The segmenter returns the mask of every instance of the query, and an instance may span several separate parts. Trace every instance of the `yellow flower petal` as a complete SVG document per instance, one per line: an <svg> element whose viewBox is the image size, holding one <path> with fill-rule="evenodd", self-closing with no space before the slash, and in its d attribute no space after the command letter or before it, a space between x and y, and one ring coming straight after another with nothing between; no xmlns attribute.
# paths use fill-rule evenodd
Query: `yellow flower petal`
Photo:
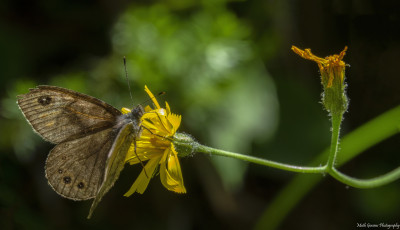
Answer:
<svg viewBox="0 0 400 230"><path fill-rule="evenodd" d="M169 121L172 127L171 129L171 133L174 134L177 130L177 129L180 125L181 121L181 117L182 116L178 115L171 113L168 117L168 121Z"/></svg>
<svg viewBox="0 0 400 230"><path fill-rule="evenodd" d="M156 130L159 128L150 121L152 120L146 119L144 120L143 121L142 125L148 129L152 130Z"/></svg>
<svg viewBox="0 0 400 230"><path fill-rule="evenodd" d="M142 162L155 158L159 158L164 154L165 150L165 149L169 147L170 143L169 141L162 138L147 135L140 138L137 142L136 140L136 154L135 151L135 146L133 143L131 146L126 156L125 161L132 165L135 164L140 163L138 156Z"/></svg>
<svg viewBox="0 0 400 230"><path fill-rule="evenodd" d="M170 114L171 112L169 104L166 102L165 101L166 105L167 114Z"/></svg>
<svg viewBox="0 0 400 230"><path fill-rule="evenodd" d="M148 104L145 108L144 107L145 112L149 112L153 110Z"/></svg>
<svg viewBox="0 0 400 230"><path fill-rule="evenodd" d="M137 192L141 194L145 191L154 172L160 160L159 158L155 158L151 160L145 165L145 168L143 169L139 176L131 187L128 192L123 195L127 197L128 197L134 193L135 192ZM146 170L146 174L144 171L145 170ZM146 175L147 172L147 177Z"/></svg>
<svg viewBox="0 0 400 230"><path fill-rule="evenodd" d="M146 92L149 96L153 102L157 109L158 108L159 110L160 106L156 99L152 93L145 84L145 90Z"/></svg>
<svg viewBox="0 0 400 230"><path fill-rule="evenodd" d="M127 162L132 165L135 164L137 164L141 162L144 162L151 159L159 157L164 149L159 148L159 149L156 148L152 149L148 148L147 147L146 152L140 152L136 154L132 151L128 152L125 162ZM140 160L139 162L138 156L140 159Z"/></svg>
<svg viewBox="0 0 400 230"><path fill-rule="evenodd" d="M170 131L172 127L167 119L167 116L165 111L166 110L161 108L159 109L153 110L144 114L142 118L143 122L148 122L143 124L146 128L153 129L158 132L161 132L165 135L161 135L164 136L170 134L169 129Z"/></svg>
<svg viewBox="0 0 400 230"><path fill-rule="evenodd" d="M179 193L186 193L186 190L183 183L183 178L179 161L177 154L172 144L170 148L166 149L166 154L165 152L162 160L161 158L160 174L160 178L162 183L168 190L173 191Z"/></svg>
<svg viewBox="0 0 400 230"><path fill-rule="evenodd" d="M123 114L127 114L127 113L131 112L131 110L127 108L123 107L121 110L121 111Z"/></svg>
<svg viewBox="0 0 400 230"><path fill-rule="evenodd" d="M294 52L300 56L305 59L311 60L317 62L319 64L324 64L328 61L326 59L322 58L319 57L311 53L311 49L308 49L302 50L295 46L291 46L293 47L291 48Z"/></svg>

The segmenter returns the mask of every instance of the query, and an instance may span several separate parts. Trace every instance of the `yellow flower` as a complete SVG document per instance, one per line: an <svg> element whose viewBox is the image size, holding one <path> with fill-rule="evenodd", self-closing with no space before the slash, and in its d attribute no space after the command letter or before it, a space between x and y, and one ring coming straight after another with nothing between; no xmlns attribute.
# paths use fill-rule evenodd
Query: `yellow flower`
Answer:
<svg viewBox="0 0 400 230"><path fill-rule="evenodd" d="M346 64L342 60L348 48L347 45L339 55L336 54L322 58L318 57L311 53L311 49L302 50L296 47L297 46L292 46L292 50L297 54L303 58L314 61L318 64L321 73L323 85L328 88L332 87L333 81L336 76L342 85L343 84L344 78L344 71Z"/></svg>
<svg viewBox="0 0 400 230"><path fill-rule="evenodd" d="M344 83L345 77L345 71L346 63L342 60L347 50L347 45L339 55L335 54L324 58L319 57L312 54L310 49L302 50L292 45L292 50L297 54L303 58L317 62L321 75L321 82L323 86L324 90L323 94L322 99L323 104L328 111L333 114L343 114L347 109L348 105L348 101L345 90L347 85Z"/></svg>
<svg viewBox="0 0 400 230"><path fill-rule="evenodd" d="M136 192L142 194L146 189L150 180L155 174L156 170L159 166L159 171L161 182L168 190L180 193L187 193L183 183L183 179L177 151L176 151L172 141L177 130L181 122L181 116L171 113L168 103L166 101L166 109L161 108L154 96L145 85L145 90L152 100L155 106L154 109L149 106L145 107L145 112L142 118L142 133L139 139L134 143L132 145L126 156L125 162L132 164L148 161L140 174L125 196L129 196ZM121 112L128 113L130 110L124 107ZM136 154L135 151L135 143L136 145Z"/></svg>

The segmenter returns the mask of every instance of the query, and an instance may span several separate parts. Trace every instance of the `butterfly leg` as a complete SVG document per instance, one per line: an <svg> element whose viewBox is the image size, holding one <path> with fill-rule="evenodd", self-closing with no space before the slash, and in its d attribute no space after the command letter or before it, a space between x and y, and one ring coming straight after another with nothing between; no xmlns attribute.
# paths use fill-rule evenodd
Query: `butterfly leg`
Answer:
<svg viewBox="0 0 400 230"><path fill-rule="evenodd" d="M143 128L144 128L151 133L151 134L161 138L166 139L172 142L172 139L164 136L159 135L154 133L148 128L144 126L140 126Z"/></svg>
<svg viewBox="0 0 400 230"><path fill-rule="evenodd" d="M172 139L168 137L162 136L154 133L148 128L142 125L141 124L141 128L145 128L147 130L153 135L157 136L161 138L166 139L172 142ZM160 121L161 124L163 125L164 129L168 130L165 126L160 117L158 113L155 113Z"/></svg>
<svg viewBox="0 0 400 230"><path fill-rule="evenodd" d="M145 174L148 179L149 177L146 171L145 166L143 162L139 157L137 153L137 150L136 137L134 139L134 153L135 155L138 159L143 168Z"/></svg>

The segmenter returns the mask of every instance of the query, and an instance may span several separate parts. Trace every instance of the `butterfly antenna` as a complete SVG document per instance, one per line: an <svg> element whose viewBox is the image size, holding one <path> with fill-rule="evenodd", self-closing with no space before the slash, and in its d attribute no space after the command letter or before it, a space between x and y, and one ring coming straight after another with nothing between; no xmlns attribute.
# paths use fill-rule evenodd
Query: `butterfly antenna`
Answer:
<svg viewBox="0 0 400 230"><path fill-rule="evenodd" d="M132 91L130 86L130 82L128 76L126 61L126 57L124 55L123 59L124 63L124 67L126 79L128 84L128 90L129 88L130 97L133 104L133 100Z"/></svg>
<svg viewBox="0 0 400 230"><path fill-rule="evenodd" d="M126 61L126 57L124 55L123 59L124 63L124 67L126 79L128 84L128 86L130 97L134 107L132 91L130 86L130 82L128 76ZM149 178L147 173L143 162L139 157L136 150L136 138L134 141L134 153L137 158L142 166L145 174L147 178Z"/></svg>
<svg viewBox="0 0 400 230"><path fill-rule="evenodd" d="M143 106L143 104L149 103L148 102L153 100L154 98L158 98L158 97L163 95L167 93L166 92L162 92L164 91L160 92L156 95L152 97L151 97L140 104Z"/></svg>

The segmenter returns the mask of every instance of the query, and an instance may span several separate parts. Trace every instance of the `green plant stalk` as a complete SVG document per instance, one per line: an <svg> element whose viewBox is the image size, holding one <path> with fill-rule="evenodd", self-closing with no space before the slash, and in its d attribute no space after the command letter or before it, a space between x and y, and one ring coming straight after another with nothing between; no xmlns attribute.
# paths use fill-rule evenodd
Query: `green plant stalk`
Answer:
<svg viewBox="0 0 400 230"><path fill-rule="evenodd" d="M340 166L354 158L364 151L378 143L400 132L400 106L397 106L366 123L344 137L341 142L341 153L336 160L336 165ZM256 230L268 230L277 228L288 214L302 199L323 177L319 175L310 175L300 174L295 176L293 180L282 189L261 215L258 222L255 227ZM312 165L318 164L324 161L329 153L329 149L326 149L312 161ZM398 178L399 169L397 169L391 172L391 175L384 175L385 179L379 178L387 183Z"/></svg>
<svg viewBox="0 0 400 230"><path fill-rule="evenodd" d="M288 171L304 173L321 173L326 171L326 167L325 166L313 167L304 167L286 164L268 160L251 156L241 154L217 149L202 145L198 145L196 148L196 152L199 152L209 154L222 156L234 158L250 162L257 164L275 168L284 170Z"/></svg>
<svg viewBox="0 0 400 230"><path fill-rule="evenodd" d="M338 151L340 131L341 124L343 116L343 113L342 113L332 115L332 136L331 143L330 152L326 166L326 171L333 177L339 181L350 186L358 188L372 188L381 186L394 181L400 178L400 167L392 171L380 176L370 179L360 179L351 177L344 174L338 171L335 167L336 156Z"/></svg>
<svg viewBox="0 0 400 230"><path fill-rule="evenodd" d="M328 156L328 160L325 166L313 167L305 167L281 163L260 158L241 154L217 149L198 144L196 146L196 152L204 153L234 158L250 162L257 164L275 168L288 171L304 173L327 173L339 181L347 185L358 188L371 188L380 186L394 181L400 178L400 167L390 172L372 179L359 179L348 176L338 171L334 167L338 150L340 129L343 114L332 115L332 135L330 151ZM185 148L188 148L189 144L185 143ZM179 143L175 143L176 145L180 145ZM184 143L181 143L182 147Z"/></svg>
<svg viewBox="0 0 400 230"><path fill-rule="evenodd" d="M332 114L331 122L332 124L332 134L331 141L330 152L326 166L327 166L327 172L331 172L334 167L335 162L338 149L339 142L340 128L343 116L343 113L340 113L336 114Z"/></svg>
<svg viewBox="0 0 400 230"><path fill-rule="evenodd" d="M180 155L182 157L194 152L198 152L234 158L258 164L288 171L304 173L312 173L317 174L326 172L342 183L358 188L370 188L380 186L394 181L400 178L400 167L384 175L379 176L375 178L363 180L350 177L336 170L334 166L336 165L340 166L375 144L399 132L400 130L400 105L365 124L342 139L341 148L341 154L336 158L338 148L339 140L340 127L342 116L332 116L332 132L331 147L318 156L312 165L317 165L324 161L328 158L327 165L318 167L304 167L286 164L245 155L217 149L201 145L194 141L191 137L181 133L173 142L175 146L179 149ZM255 229L275 229L281 222L290 210L310 191L312 187L320 181L323 177L322 175L308 175L302 174L295 177L293 181L282 190L262 215Z"/></svg>
<svg viewBox="0 0 400 230"><path fill-rule="evenodd" d="M360 179L351 177L344 174L338 171L337 169L333 168L331 172L330 171L330 175L339 181L345 184L352 186L352 187L364 189L378 187L392 182L400 178L400 167L397 168L383 175L370 179Z"/></svg>

